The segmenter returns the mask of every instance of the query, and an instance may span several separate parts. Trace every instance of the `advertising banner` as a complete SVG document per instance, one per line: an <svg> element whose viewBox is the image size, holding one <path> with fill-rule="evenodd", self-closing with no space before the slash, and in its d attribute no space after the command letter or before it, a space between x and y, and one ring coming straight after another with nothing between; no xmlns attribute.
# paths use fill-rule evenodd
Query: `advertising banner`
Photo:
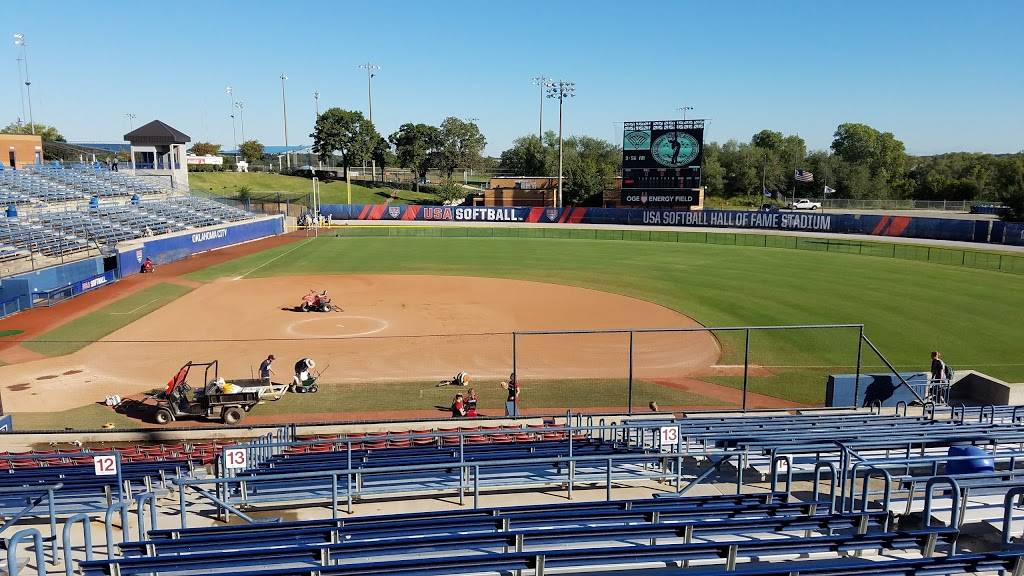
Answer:
<svg viewBox="0 0 1024 576"><path fill-rule="evenodd" d="M788 211L776 212L713 210L691 211L687 210L577 207L570 208L431 206L405 205L321 205L323 215L331 214L334 220L365 220L428 221L569 224L604 224L720 228L841 233L880 236L969 241L985 236L978 233L976 221L968 220L863 214L842 214ZM1006 235L1023 244L1021 225L1006 225Z"/></svg>

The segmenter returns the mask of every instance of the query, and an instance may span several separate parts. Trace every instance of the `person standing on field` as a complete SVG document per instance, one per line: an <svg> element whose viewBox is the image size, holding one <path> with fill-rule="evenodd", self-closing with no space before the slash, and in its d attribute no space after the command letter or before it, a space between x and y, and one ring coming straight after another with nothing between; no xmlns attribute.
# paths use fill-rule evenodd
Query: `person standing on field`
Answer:
<svg viewBox="0 0 1024 576"><path fill-rule="evenodd" d="M514 372L511 373L508 381L500 384L507 392L506 407L506 416L511 416L515 417L520 415L518 406L521 389Z"/></svg>
<svg viewBox="0 0 1024 576"><path fill-rule="evenodd" d="M272 367L275 357L272 353L263 361L262 361L259 367L259 377L262 382L270 383L271 377L275 372Z"/></svg>

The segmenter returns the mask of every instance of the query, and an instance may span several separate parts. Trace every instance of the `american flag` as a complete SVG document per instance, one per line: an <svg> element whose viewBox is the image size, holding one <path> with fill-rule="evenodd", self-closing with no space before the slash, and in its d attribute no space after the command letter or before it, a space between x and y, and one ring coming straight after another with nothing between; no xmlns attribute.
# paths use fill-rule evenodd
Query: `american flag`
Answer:
<svg viewBox="0 0 1024 576"><path fill-rule="evenodd" d="M796 169L794 173L794 180L802 182L813 182L814 178L813 173L799 169Z"/></svg>

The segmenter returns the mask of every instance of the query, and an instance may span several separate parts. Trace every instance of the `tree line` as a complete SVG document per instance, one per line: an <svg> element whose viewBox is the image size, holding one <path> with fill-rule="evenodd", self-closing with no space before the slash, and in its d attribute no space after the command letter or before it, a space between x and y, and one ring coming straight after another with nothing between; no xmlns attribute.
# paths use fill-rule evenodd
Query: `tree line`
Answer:
<svg viewBox="0 0 1024 576"><path fill-rule="evenodd" d="M1014 218L1024 219L1024 153L998 155L983 153L956 152L932 156L908 156L903 143L890 132L883 132L862 123L843 123L836 128L829 150L808 150L802 137L765 129L756 133L747 141L710 142L705 144L702 175L707 195L729 198L767 194L778 198L790 195L821 196L825 186L835 190L831 197L857 199L901 199L1001 202L1014 209ZM456 168L497 168L518 176L558 176L558 141L556 132L520 137L496 159L483 157L486 140L476 123L449 116L438 127L422 123L406 123L385 138L361 112L334 107L319 115L313 134L314 151L325 163L338 156L344 169L373 161L380 167L399 166L414 171L422 181L430 170L441 170L450 182ZM600 205L604 190L616 187L614 180L621 172L621 146L599 138L584 135L567 137L563 143L564 198L568 204ZM242 156L254 163L263 157L263 146L253 139L239 146ZM49 142L65 140L55 127L36 123L36 132ZM14 122L1 129L0 133L25 134L34 127ZM798 168L814 173L814 184L795 183L793 175ZM200 142L193 144L193 153L219 154L218 145ZM460 192L448 187L451 196Z"/></svg>
<svg viewBox="0 0 1024 576"><path fill-rule="evenodd" d="M959 152L930 156L913 156L906 153L904 144L890 132L882 132L865 124L845 123L836 127L829 150L808 150L802 137L769 130L758 131L746 143L735 140L705 143L702 175L707 195L726 198L770 196L781 199L792 195L821 197L827 185L833 198L877 199L960 200L982 202L1002 202L1014 210L1016 218L1024 218L1024 153L1001 155ZM604 189L614 187L613 178L621 173L621 147L586 135L566 138L564 157L564 188L568 191L567 202L578 204L599 204ZM549 131L542 140L534 136L520 137L500 158L500 169L520 175L557 175L557 137ZM814 174L814 183L795 182L794 172L799 169Z"/></svg>

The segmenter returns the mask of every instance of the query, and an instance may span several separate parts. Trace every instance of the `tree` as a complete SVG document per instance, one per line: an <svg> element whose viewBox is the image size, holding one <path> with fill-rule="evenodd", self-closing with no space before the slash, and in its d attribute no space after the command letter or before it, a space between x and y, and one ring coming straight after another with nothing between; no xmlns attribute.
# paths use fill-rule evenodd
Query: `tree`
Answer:
<svg viewBox="0 0 1024 576"><path fill-rule="evenodd" d="M480 164L481 154L486 144L486 140L475 123L466 121L453 117L448 117L441 123L440 130L441 145L438 154L438 167L445 171L447 178L451 179L455 169L459 167L472 168Z"/></svg>
<svg viewBox="0 0 1024 576"><path fill-rule="evenodd" d="M67 142L61 134L55 127L37 123L36 124L16 122L8 125L2 129L0 129L0 133L26 135L33 134L34 127L34 134L40 136L43 141L60 142Z"/></svg>
<svg viewBox="0 0 1024 576"><path fill-rule="evenodd" d="M370 121L365 118L361 112L334 107L325 111L317 118L314 132L310 136L314 138L313 150L324 163L336 152L340 153L344 170L344 176L347 180L349 166L369 160L380 136Z"/></svg>
<svg viewBox="0 0 1024 576"><path fill-rule="evenodd" d="M241 155L247 162L254 163L260 161L264 155L264 145L254 139L252 139L242 143L239 147L239 151Z"/></svg>
<svg viewBox="0 0 1024 576"><path fill-rule="evenodd" d="M621 171L621 148L604 140L587 136L573 136L564 140L563 159L563 168L565 179L563 183L564 201L568 204L580 205L584 204L601 205L604 191L612 186L615 175Z"/></svg>
<svg viewBox="0 0 1024 576"><path fill-rule="evenodd" d="M545 147L537 136L526 136L515 139L512 147L501 153L499 166L503 171L522 176L547 176L553 174L557 167L552 171L547 164Z"/></svg>
<svg viewBox="0 0 1024 576"><path fill-rule="evenodd" d="M191 148L191 154L198 156L205 156L209 155L214 156L219 154L221 146L217 144L213 144L208 142L195 142Z"/></svg>
<svg viewBox="0 0 1024 576"><path fill-rule="evenodd" d="M1010 212L1003 217L1008 220L1024 221L1024 154L999 158L996 165L996 180L998 188L996 195L997 199L1010 208Z"/></svg>
<svg viewBox="0 0 1024 576"><path fill-rule="evenodd" d="M396 156L391 149L391 145L388 140L379 135L373 147L371 155L372 158L380 168L381 180L383 183L386 166L391 165L395 165L396 161Z"/></svg>
<svg viewBox="0 0 1024 576"><path fill-rule="evenodd" d="M419 181L425 177L440 146L441 136L438 128L424 124L407 123L400 126L399 130L391 134L388 139L395 146L397 159L400 166L413 170L417 173L416 188L417 192L419 188Z"/></svg>
<svg viewBox="0 0 1024 576"><path fill-rule="evenodd" d="M450 179L445 179L437 186L436 196L441 200L443 204L455 204L460 203L466 197L468 190L461 185Z"/></svg>
<svg viewBox="0 0 1024 576"><path fill-rule="evenodd" d="M754 135L751 140L751 145L760 148L768 150L777 150L782 147L784 138L781 132L764 129Z"/></svg>

